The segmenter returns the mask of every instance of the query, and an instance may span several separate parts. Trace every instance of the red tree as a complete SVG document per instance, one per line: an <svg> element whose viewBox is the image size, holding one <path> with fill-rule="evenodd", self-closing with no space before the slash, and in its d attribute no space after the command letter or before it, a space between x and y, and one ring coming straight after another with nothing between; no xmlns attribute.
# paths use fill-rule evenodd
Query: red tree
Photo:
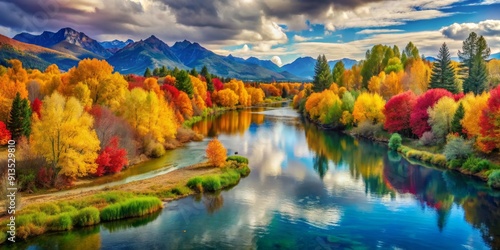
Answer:
<svg viewBox="0 0 500 250"><path fill-rule="evenodd" d="M40 118L41 118L41 113L40 113L42 105L42 102L37 98L32 102L31 106L33 113L37 114L37 117Z"/></svg>
<svg viewBox="0 0 500 250"><path fill-rule="evenodd" d="M114 136L111 140L109 144L100 154L96 160L98 166L97 170L95 174L97 176L101 176L105 174L111 173L115 173L120 172L123 167L128 163L127 154L126 150L122 149L118 147L119 141L118 137Z"/></svg>
<svg viewBox="0 0 500 250"><path fill-rule="evenodd" d="M223 83L219 80L221 79L215 78L214 79L213 77L212 82L216 91L218 91L222 90L224 86L223 87Z"/></svg>
<svg viewBox="0 0 500 250"><path fill-rule="evenodd" d="M500 85L490 92L490 97L489 97L486 109L484 109L482 114L480 120L481 133L484 138L480 141L483 143L482 150L489 152L496 148L500 148Z"/></svg>
<svg viewBox="0 0 500 250"><path fill-rule="evenodd" d="M206 99L205 102L207 107L212 107L213 105L211 98L211 95L209 91L207 91Z"/></svg>
<svg viewBox="0 0 500 250"><path fill-rule="evenodd" d="M175 86L168 84L163 84L161 87L161 89L167 93L170 93L173 98L177 98L179 95L179 91Z"/></svg>
<svg viewBox="0 0 500 250"><path fill-rule="evenodd" d="M384 113L386 120L384 124L384 128L390 132L409 132L411 128L410 125L410 116L417 100L417 96L411 91L406 91L406 92L393 96L385 105Z"/></svg>
<svg viewBox="0 0 500 250"><path fill-rule="evenodd" d="M0 145L6 145L11 138L11 134L9 130L6 127L5 123L4 123L0 121Z"/></svg>
<svg viewBox="0 0 500 250"><path fill-rule="evenodd" d="M423 132L430 131L431 128L428 122L429 115L428 115L427 111L429 107L433 107L436 102L442 97L447 96L453 99L453 94L445 89L441 89L437 88L438 89L431 89L426 92L417 98L416 103L410 117L410 125L413 133L419 137L423 136Z"/></svg>

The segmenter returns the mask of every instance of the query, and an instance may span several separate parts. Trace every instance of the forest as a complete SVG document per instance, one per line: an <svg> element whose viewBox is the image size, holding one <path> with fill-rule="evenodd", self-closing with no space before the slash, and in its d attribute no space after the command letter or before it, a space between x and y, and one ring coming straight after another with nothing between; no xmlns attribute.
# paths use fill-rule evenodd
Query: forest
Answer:
<svg viewBox="0 0 500 250"><path fill-rule="evenodd" d="M478 176L494 187L500 187L500 160L499 156L500 140L500 61L495 59L487 60L491 54L486 39L471 32L467 39L463 41L463 47L457 54L459 62L452 60L452 54L445 43L440 47L436 60L432 63L419 53L418 48L410 41L402 51L396 46L376 45L366 52L366 59L351 69L346 70L342 62L338 62L331 71L324 55L317 58L313 84L300 91L293 99L293 106L309 119L324 128L345 130L352 134L376 140L388 142L391 149L399 151L408 158L459 171L463 173Z"/></svg>

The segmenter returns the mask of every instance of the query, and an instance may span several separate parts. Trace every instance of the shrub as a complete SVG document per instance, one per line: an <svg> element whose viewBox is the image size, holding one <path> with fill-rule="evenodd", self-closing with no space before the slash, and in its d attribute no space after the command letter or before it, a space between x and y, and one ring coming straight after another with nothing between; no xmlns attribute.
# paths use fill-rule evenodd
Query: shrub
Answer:
<svg viewBox="0 0 500 250"><path fill-rule="evenodd" d="M420 137L419 141L421 145L425 146L429 146L434 145L436 144L436 140L434 134L430 131L426 131L428 132L424 132L422 136Z"/></svg>
<svg viewBox="0 0 500 250"><path fill-rule="evenodd" d="M450 159L448 166L452 169L456 169L461 168L464 162L464 160L462 159L452 159L451 161Z"/></svg>
<svg viewBox="0 0 500 250"><path fill-rule="evenodd" d="M437 166L446 167L448 162L445 156L440 154L434 154L433 158L430 161L430 163Z"/></svg>
<svg viewBox="0 0 500 250"><path fill-rule="evenodd" d="M230 156L229 155L226 159L226 161L236 161L237 163L241 163L248 164L249 162L247 158L242 156L234 155Z"/></svg>
<svg viewBox="0 0 500 250"><path fill-rule="evenodd" d="M500 170L493 170L488 177L488 184L493 187L496 188L500 188Z"/></svg>
<svg viewBox="0 0 500 250"><path fill-rule="evenodd" d="M166 153L164 146L160 143L152 141L148 143L145 150L146 155L147 155L154 158L158 158L162 156Z"/></svg>
<svg viewBox="0 0 500 250"><path fill-rule="evenodd" d="M104 208L101 212L100 217L102 221L107 221L120 219L124 218L141 216L147 214L157 211L163 207L161 200L155 197L139 197L137 198L133 198L126 201L110 205Z"/></svg>
<svg viewBox="0 0 500 250"><path fill-rule="evenodd" d="M393 133L390 138L389 143L389 148L393 149L391 150L396 150L401 146L402 140L401 136L397 133Z"/></svg>
<svg viewBox="0 0 500 250"><path fill-rule="evenodd" d="M94 225L99 223L100 221L100 214L98 209L94 207L89 207L81 210L80 211L75 218L75 224L80 227Z"/></svg>
<svg viewBox="0 0 500 250"><path fill-rule="evenodd" d="M49 228L54 231L61 231L68 230L72 229L73 225L73 222L70 213L61 213L63 214L53 216L49 224Z"/></svg>
<svg viewBox="0 0 500 250"><path fill-rule="evenodd" d="M480 172L484 170L488 170L492 168L493 166L493 164L489 161L485 159L478 161L477 165L473 166L471 170L474 173Z"/></svg>
<svg viewBox="0 0 500 250"><path fill-rule="evenodd" d="M187 183L187 186L192 189L197 191L202 192L203 190L202 183L203 179L200 177L194 177L190 179L189 179Z"/></svg>
<svg viewBox="0 0 500 250"><path fill-rule="evenodd" d="M371 122L365 121L366 122L361 122L357 127L352 130L353 133L361 136L370 138L371 137L375 137L382 132L382 124L372 124Z"/></svg>
<svg viewBox="0 0 500 250"><path fill-rule="evenodd" d="M462 167L465 169L470 171L473 172L473 169L474 167L477 172L478 168L476 167L478 164L482 160L474 156L470 156L464 163Z"/></svg>
<svg viewBox="0 0 500 250"><path fill-rule="evenodd" d="M202 184L203 189L209 191L215 191L221 189L221 182L219 177L215 176L208 176L204 178Z"/></svg>
<svg viewBox="0 0 500 250"><path fill-rule="evenodd" d="M469 140L465 140L464 138L456 136L448 136L447 140L447 144L445 145L443 153L446 157L447 160L460 159L465 159L470 155L473 153L473 142Z"/></svg>
<svg viewBox="0 0 500 250"><path fill-rule="evenodd" d="M177 186L179 187L174 187L171 191L172 194L177 195L185 195L191 193L190 189L184 186Z"/></svg>
<svg viewBox="0 0 500 250"><path fill-rule="evenodd" d="M240 173L233 169L231 169L226 172L220 175L220 181L221 187L226 187L234 185L238 183L240 179Z"/></svg>

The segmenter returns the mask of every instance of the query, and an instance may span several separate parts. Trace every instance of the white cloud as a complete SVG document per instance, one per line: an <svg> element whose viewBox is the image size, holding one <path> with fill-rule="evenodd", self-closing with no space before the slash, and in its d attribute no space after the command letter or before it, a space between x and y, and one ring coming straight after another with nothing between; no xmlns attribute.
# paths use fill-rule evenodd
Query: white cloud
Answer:
<svg viewBox="0 0 500 250"><path fill-rule="evenodd" d="M466 5L469 6L485 5L499 4L500 2L500 0L484 0L482 1L477 3L473 3Z"/></svg>
<svg viewBox="0 0 500 250"><path fill-rule="evenodd" d="M395 29L366 29L356 32L356 34L371 34L388 33L402 32L405 30Z"/></svg>
<svg viewBox="0 0 500 250"><path fill-rule="evenodd" d="M280 57L278 56L273 56L271 59L271 61L277 65L278 66L282 66L282 62Z"/></svg>
<svg viewBox="0 0 500 250"><path fill-rule="evenodd" d="M478 23L455 23L447 27L443 27L440 31L447 37L454 39L465 39L471 32L475 32L479 35L488 36L500 36L500 20L485 20Z"/></svg>

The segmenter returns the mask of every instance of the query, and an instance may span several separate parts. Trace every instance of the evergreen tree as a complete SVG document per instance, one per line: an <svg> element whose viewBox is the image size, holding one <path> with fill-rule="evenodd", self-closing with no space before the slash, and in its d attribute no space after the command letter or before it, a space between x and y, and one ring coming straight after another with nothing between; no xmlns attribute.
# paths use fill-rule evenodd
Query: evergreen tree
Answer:
<svg viewBox="0 0 500 250"><path fill-rule="evenodd" d="M340 60L335 64L332 72L333 82L337 83L339 87L343 86L343 84L342 80L345 69L345 65L344 65L343 61Z"/></svg>
<svg viewBox="0 0 500 250"><path fill-rule="evenodd" d="M461 101L454 115L451 125L451 131L455 133L459 133L462 136L464 136L463 128L461 122L465 115L465 110L463 105Z"/></svg>
<svg viewBox="0 0 500 250"><path fill-rule="evenodd" d="M288 93L286 89L286 88L283 87L281 97L284 99L288 97Z"/></svg>
<svg viewBox="0 0 500 250"><path fill-rule="evenodd" d="M401 58L401 53L399 47L396 45L394 45L393 48L394 56L400 58Z"/></svg>
<svg viewBox="0 0 500 250"><path fill-rule="evenodd" d="M176 82L175 87L179 90L185 92L191 99L193 96L193 86L188 74L187 71L183 70L182 70L177 74L176 78Z"/></svg>
<svg viewBox="0 0 500 250"><path fill-rule="evenodd" d="M192 68L191 72L190 70L190 75L197 77L198 77L199 74L198 73L196 69L194 68Z"/></svg>
<svg viewBox="0 0 500 250"><path fill-rule="evenodd" d="M143 76L146 77L151 77L152 76L151 69L150 71L149 67L147 67Z"/></svg>
<svg viewBox="0 0 500 250"><path fill-rule="evenodd" d="M153 73L153 76L159 76L160 72L159 68L154 68L153 71L152 75Z"/></svg>
<svg viewBox="0 0 500 250"><path fill-rule="evenodd" d="M487 44L483 36L478 37L476 33L472 32L468 37L463 43L462 50L457 53L462 63L462 68L465 73L466 77L464 81L463 86L464 92L472 92L476 94L479 94L486 90L487 80L487 68L485 60L490 56L490 49Z"/></svg>
<svg viewBox="0 0 500 250"><path fill-rule="evenodd" d="M21 102L22 120L22 135L26 136L28 139L31 133L31 121L32 111L27 99L23 99Z"/></svg>
<svg viewBox="0 0 500 250"><path fill-rule="evenodd" d="M168 71L166 67L164 65L160 68L159 72L159 76L161 77L164 77L168 75Z"/></svg>
<svg viewBox="0 0 500 250"><path fill-rule="evenodd" d="M457 87L455 83L455 76L453 67L451 62L451 58L448 47L444 42L439 51L436 62L434 62L430 83L430 88L442 88L447 90L453 93L457 93L458 91Z"/></svg>
<svg viewBox="0 0 500 250"><path fill-rule="evenodd" d="M213 86L211 74L208 72L208 68L204 65L200 73L205 78L207 85L207 90L211 92L215 91L214 90L214 86Z"/></svg>
<svg viewBox="0 0 500 250"><path fill-rule="evenodd" d="M15 97L12 103L12 107L11 108L9 118L7 124L7 129L10 131L12 139L17 139L23 135L23 117L22 102L19 91Z"/></svg>
<svg viewBox="0 0 500 250"><path fill-rule="evenodd" d="M175 67L172 72L172 76L174 77L178 77L177 76L180 72L180 70L176 67Z"/></svg>
<svg viewBox="0 0 500 250"><path fill-rule="evenodd" d="M317 61L315 67L315 73L313 83L313 90L316 92L320 92L324 90L329 88L332 82L332 80L330 68L326 59L325 55L320 56L322 55L318 56Z"/></svg>

